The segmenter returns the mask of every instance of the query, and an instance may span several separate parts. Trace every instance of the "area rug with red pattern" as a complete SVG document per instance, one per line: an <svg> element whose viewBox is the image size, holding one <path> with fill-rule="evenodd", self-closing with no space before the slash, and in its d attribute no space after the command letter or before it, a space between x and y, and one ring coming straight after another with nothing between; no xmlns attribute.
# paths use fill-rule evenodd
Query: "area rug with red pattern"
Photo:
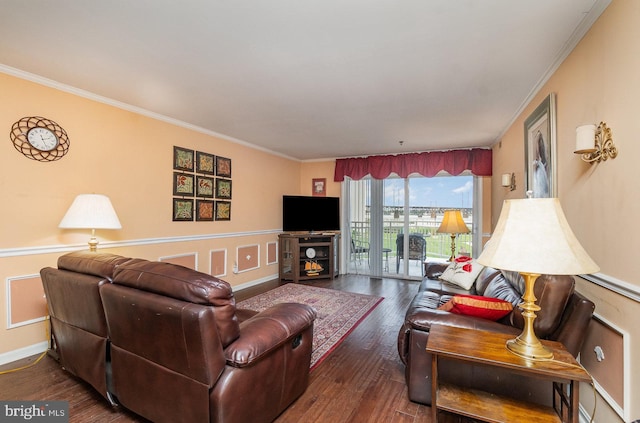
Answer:
<svg viewBox="0 0 640 423"><path fill-rule="evenodd" d="M314 308L317 314L314 324L310 371L318 366L366 317L384 298L380 297L291 283L279 287L238 303L236 307L254 310L260 312L277 303L292 302L306 304Z"/></svg>

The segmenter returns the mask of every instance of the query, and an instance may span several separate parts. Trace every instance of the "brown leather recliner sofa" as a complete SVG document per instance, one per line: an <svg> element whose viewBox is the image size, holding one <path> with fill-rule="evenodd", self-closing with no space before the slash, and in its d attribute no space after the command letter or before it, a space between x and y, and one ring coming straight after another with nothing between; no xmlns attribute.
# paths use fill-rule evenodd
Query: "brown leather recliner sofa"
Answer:
<svg viewBox="0 0 640 423"><path fill-rule="evenodd" d="M432 356L425 351L431 325L443 325L512 334L516 336L522 332L523 322L522 312L518 307L525 284L516 272L503 272L490 268L484 268L478 275L471 289L467 290L439 279L448 264L427 262L424 278L406 313L405 320L398 334L398 349L400 357L405 365L405 376L410 401L431 405L431 394ZM570 276L557 276L541 275L535 284L534 293L541 308L534 322L534 331L539 338L561 342L574 357L578 355L595 307L594 303L574 290L575 280ZM470 365L457 361L442 359L439 363L439 378L463 386L547 405L552 403L552 388L550 383L518 375L496 367ZM515 306L509 314L497 321L467 315L455 314L438 308L457 294L469 294L497 298L511 302Z"/></svg>
<svg viewBox="0 0 640 423"><path fill-rule="evenodd" d="M187 268L167 263L128 258L106 253L76 252L60 256L57 269L49 267L41 270L56 348L62 367L92 385L106 398L154 422L271 422L305 391L308 382L313 325L316 315L311 307L301 304L278 304L260 313L248 310L237 310L231 287L225 281Z"/></svg>

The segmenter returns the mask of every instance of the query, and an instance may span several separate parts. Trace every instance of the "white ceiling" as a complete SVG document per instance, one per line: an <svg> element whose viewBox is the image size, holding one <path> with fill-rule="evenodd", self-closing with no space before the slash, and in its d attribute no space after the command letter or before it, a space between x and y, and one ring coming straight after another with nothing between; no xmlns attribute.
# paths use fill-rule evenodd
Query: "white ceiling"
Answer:
<svg viewBox="0 0 640 423"><path fill-rule="evenodd" d="M491 145L509 125L544 81L588 29L611 0L110 0L0 0L0 71L33 79L157 117L162 117L299 160L459 148Z"/></svg>

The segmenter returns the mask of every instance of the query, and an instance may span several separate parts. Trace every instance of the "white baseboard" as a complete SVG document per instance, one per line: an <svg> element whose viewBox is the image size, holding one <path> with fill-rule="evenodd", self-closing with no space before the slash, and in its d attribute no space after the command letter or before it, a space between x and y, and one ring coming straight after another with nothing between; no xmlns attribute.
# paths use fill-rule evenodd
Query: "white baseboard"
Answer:
<svg viewBox="0 0 640 423"><path fill-rule="evenodd" d="M579 409L579 423L589 423L591 418L591 416L589 412L584 408L582 404L580 404Z"/></svg>
<svg viewBox="0 0 640 423"><path fill-rule="evenodd" d="M44 352L48 349L48 341L44 341L39 343L35 344L5 353L0 354L0 365L6 364Z"/></svg>
<svg viewBox="0 0 640 423"><path fill-rule="evenodd" d="M243 284L233 286L232 288L233 292L235 292L265 283L273 280L278 278L279 276L280 275L276 274L274 275L273 275L254 280Z"/></svg>

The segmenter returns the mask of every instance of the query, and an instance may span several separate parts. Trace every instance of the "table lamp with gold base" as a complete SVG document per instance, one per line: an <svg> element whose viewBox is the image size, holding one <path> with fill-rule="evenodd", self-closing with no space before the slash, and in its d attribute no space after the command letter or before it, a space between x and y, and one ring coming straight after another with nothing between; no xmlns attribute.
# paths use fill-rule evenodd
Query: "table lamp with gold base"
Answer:
<svg viewBox="0 0 640 423"><path fill-rule="evenodd" d="M455 259L455 239L458 233L470 233L470 230L464 221L461 214L460 210L456 209L452 209L450 210L445 210L442 222L436 232L439 233L449 233L451 237L451 255L448 261L453 262Z"/></svg>
<svg viewBox="0 0 640 423"><path fill-rule="evenodd" d="M98 241L95 235L95 229L121 229L121 224L108 196L97 194L81 194L76 197L59 224L59 228L66 229L91 229L91 237L88 243L90 251L97 252Z"/></svg>
<svg viewBox="0 0 640 423"><path fill-rule="evenodd" d="M525 282L525 289L520 307L523 311L524 324L523 331L517 338L507 341L506 345L507 349L517 355L530 360L548 360L553 358L552 352L541 344L534 331L534 323L536 312L542 310L535 302L534 288L536 280L541 274L556 275L570 275L587 274L597 272L599 268L588 255L573 233L567 221L557 198L530 198L504 201L501 213L492 236L481 255L477 258L477 262L483 265L503 270L517 271L522 275Z"/></svg>

